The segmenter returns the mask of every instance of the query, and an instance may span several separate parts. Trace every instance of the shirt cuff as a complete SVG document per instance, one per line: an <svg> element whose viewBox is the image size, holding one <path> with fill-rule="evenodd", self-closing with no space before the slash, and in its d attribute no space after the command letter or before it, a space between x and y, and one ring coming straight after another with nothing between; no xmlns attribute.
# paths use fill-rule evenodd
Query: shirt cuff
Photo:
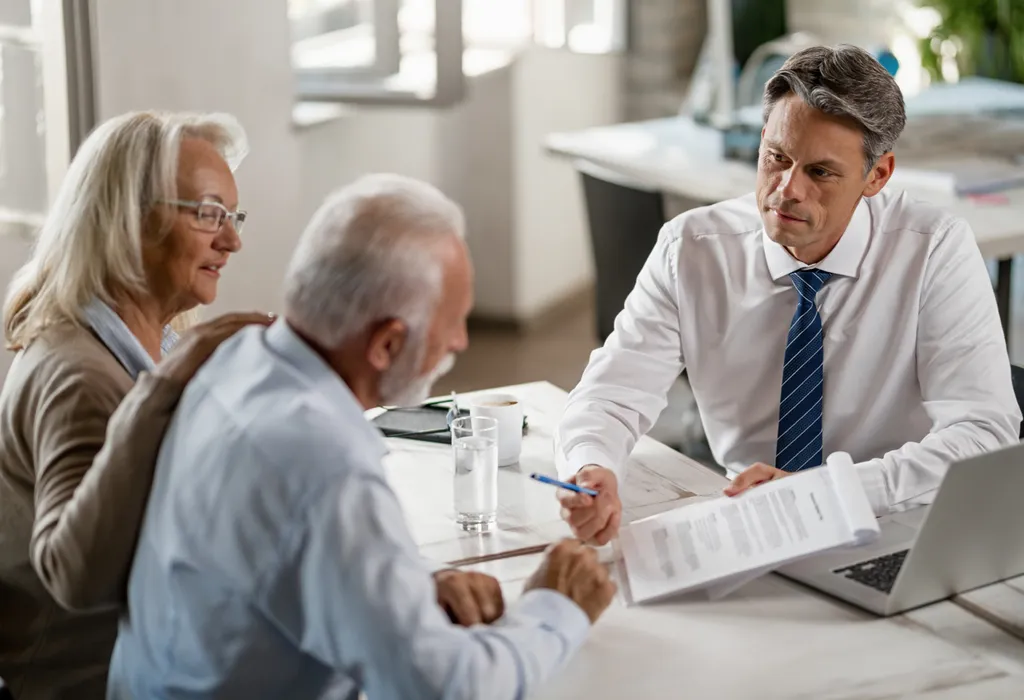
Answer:
<svg viewBox="0 0 1024 700"><path fill-rule="evenodd" d="M560 478L564 479L574 475L582 468L592 464L609 469L615 473L617 478L621 481L621 477L611 457L599 447L584 444L575 447L568 451L564 463L560 464Z"/></svg>
<svg viewBox="0 0 1024 700"><path fill-rule="evenodd" d="M550 589L539 588L524 592L515 607L516 615L529 617L540 622L541 626L557 633L562 636L565 642L563 661L573 655L585 641L590 628L590 619L577 604L562 594Z"/></svg>
<svg viewBox="0 0 1024 700"><path fill-rule="evenodd" d="M882 464L880 460L869 460L871 461L856 463L854 466L868 499L872 509L876 517L882 517L890 511L890 501Z"/></svg>

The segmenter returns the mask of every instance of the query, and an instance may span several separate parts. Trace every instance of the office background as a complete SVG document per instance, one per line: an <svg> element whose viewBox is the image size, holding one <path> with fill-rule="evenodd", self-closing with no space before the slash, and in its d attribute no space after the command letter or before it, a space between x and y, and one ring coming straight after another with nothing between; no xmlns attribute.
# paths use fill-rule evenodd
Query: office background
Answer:
<svg viewBox="0 0 1024 700"><path fill-rule="evenodd" d="M130 109L231 111L247 129L252 150L237 174L243 205L250 213L242 252L229 266L210 314L233 309L279 310L278 288L292 247L306 220L327 192L365 172L392 171L433 182L465 207L477 278L471 349L437 388L442 392L541 379L571 389L598 339L594 316L594 266L584 195L573 162L554 157L543 147L549 134L675 115L693 94L714 2L703 0L463 0L460 17L449 0L134 0L4 0L0 12L0 282L4 287L28 253L32 232L44 214L75 145L94 123ZM849 42L892 53L900 64L896 78L910 95L941 77L954 81L963 71L993 72L990 66L965 64L962 38L925 42L943 16L934 8L957 5L956 0L771 0L730 2L737 69L758 45L782 32L808 32L822 43ZM695 419L682 381L658 429L657 437L678 446ZM1024 362L1024 331L1016 315L1010 322L1013 360ZM1000 9L1017 3L994 0L972 4ZM668 215L691 204L667 198ZM1024 48L1019 30L1010 37L1011 47ZM12 356L0 353L0 380Z"/></svg>

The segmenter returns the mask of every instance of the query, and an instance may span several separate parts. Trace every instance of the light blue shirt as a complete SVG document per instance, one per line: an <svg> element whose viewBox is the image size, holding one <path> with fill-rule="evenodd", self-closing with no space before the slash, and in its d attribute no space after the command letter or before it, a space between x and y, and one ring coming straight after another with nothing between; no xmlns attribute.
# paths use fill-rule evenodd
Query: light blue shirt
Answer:
<svg viewBox="0 0 1024 700"><path fill-rule="evenodd" d="M82 311L84 321L93 331L126 370L133 380L137 380L139 373L154 370L155 364L149 354L121 318L109 305L95 297ZM165 326L162 333L161 346L161 357L171 351L179 338L176 332L169 326Z"/></svg>
<svg viewBox="0 0 1024 700"><path fill-rule="evenodd" d="M319 698L327 687L351 698L362 688L372 700L428 698L523 698L559 668L580 646L590 627L584 612L567 598L548 589L526 592L497 624L466 629L452 625L438 605L430 567L420 556L380 464L386 449L378 432L365 420L361 406L340 378L281 319L269 329L249 327L224 343L188 385L164 440L129 585L129 608L121 623L110 672L109 698L290 698Z"/></svg>

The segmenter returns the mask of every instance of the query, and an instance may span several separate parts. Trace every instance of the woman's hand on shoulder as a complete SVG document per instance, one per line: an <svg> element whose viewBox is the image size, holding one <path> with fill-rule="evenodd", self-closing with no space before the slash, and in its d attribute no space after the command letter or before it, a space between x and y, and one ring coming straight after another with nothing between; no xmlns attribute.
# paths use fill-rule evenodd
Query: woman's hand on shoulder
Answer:
<svg viewBox="0 0 1024 700"><path fill-rule="evenodd" d="M221 343L244 327L250 325L269 326L277 317L273 314L254 312L233 312L198 324L185 331L173 350L159 363L154 371L155 375L178 382L183 385L188 383L202 365L212 354Z"/></svg>

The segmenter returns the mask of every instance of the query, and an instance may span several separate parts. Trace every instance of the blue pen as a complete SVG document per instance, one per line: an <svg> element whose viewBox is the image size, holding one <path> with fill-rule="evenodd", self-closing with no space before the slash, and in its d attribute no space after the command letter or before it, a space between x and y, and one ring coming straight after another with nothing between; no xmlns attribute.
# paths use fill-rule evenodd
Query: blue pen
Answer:
<svg viewBox="0 0 1024 700"><path fill-rule="evenodd" d="M557 480L538 473L531 473L530 478L543 483L563 488L574 492L588 495L594 497L598 497L598 492L595 490L579 486L569 483Z"/></svg>

